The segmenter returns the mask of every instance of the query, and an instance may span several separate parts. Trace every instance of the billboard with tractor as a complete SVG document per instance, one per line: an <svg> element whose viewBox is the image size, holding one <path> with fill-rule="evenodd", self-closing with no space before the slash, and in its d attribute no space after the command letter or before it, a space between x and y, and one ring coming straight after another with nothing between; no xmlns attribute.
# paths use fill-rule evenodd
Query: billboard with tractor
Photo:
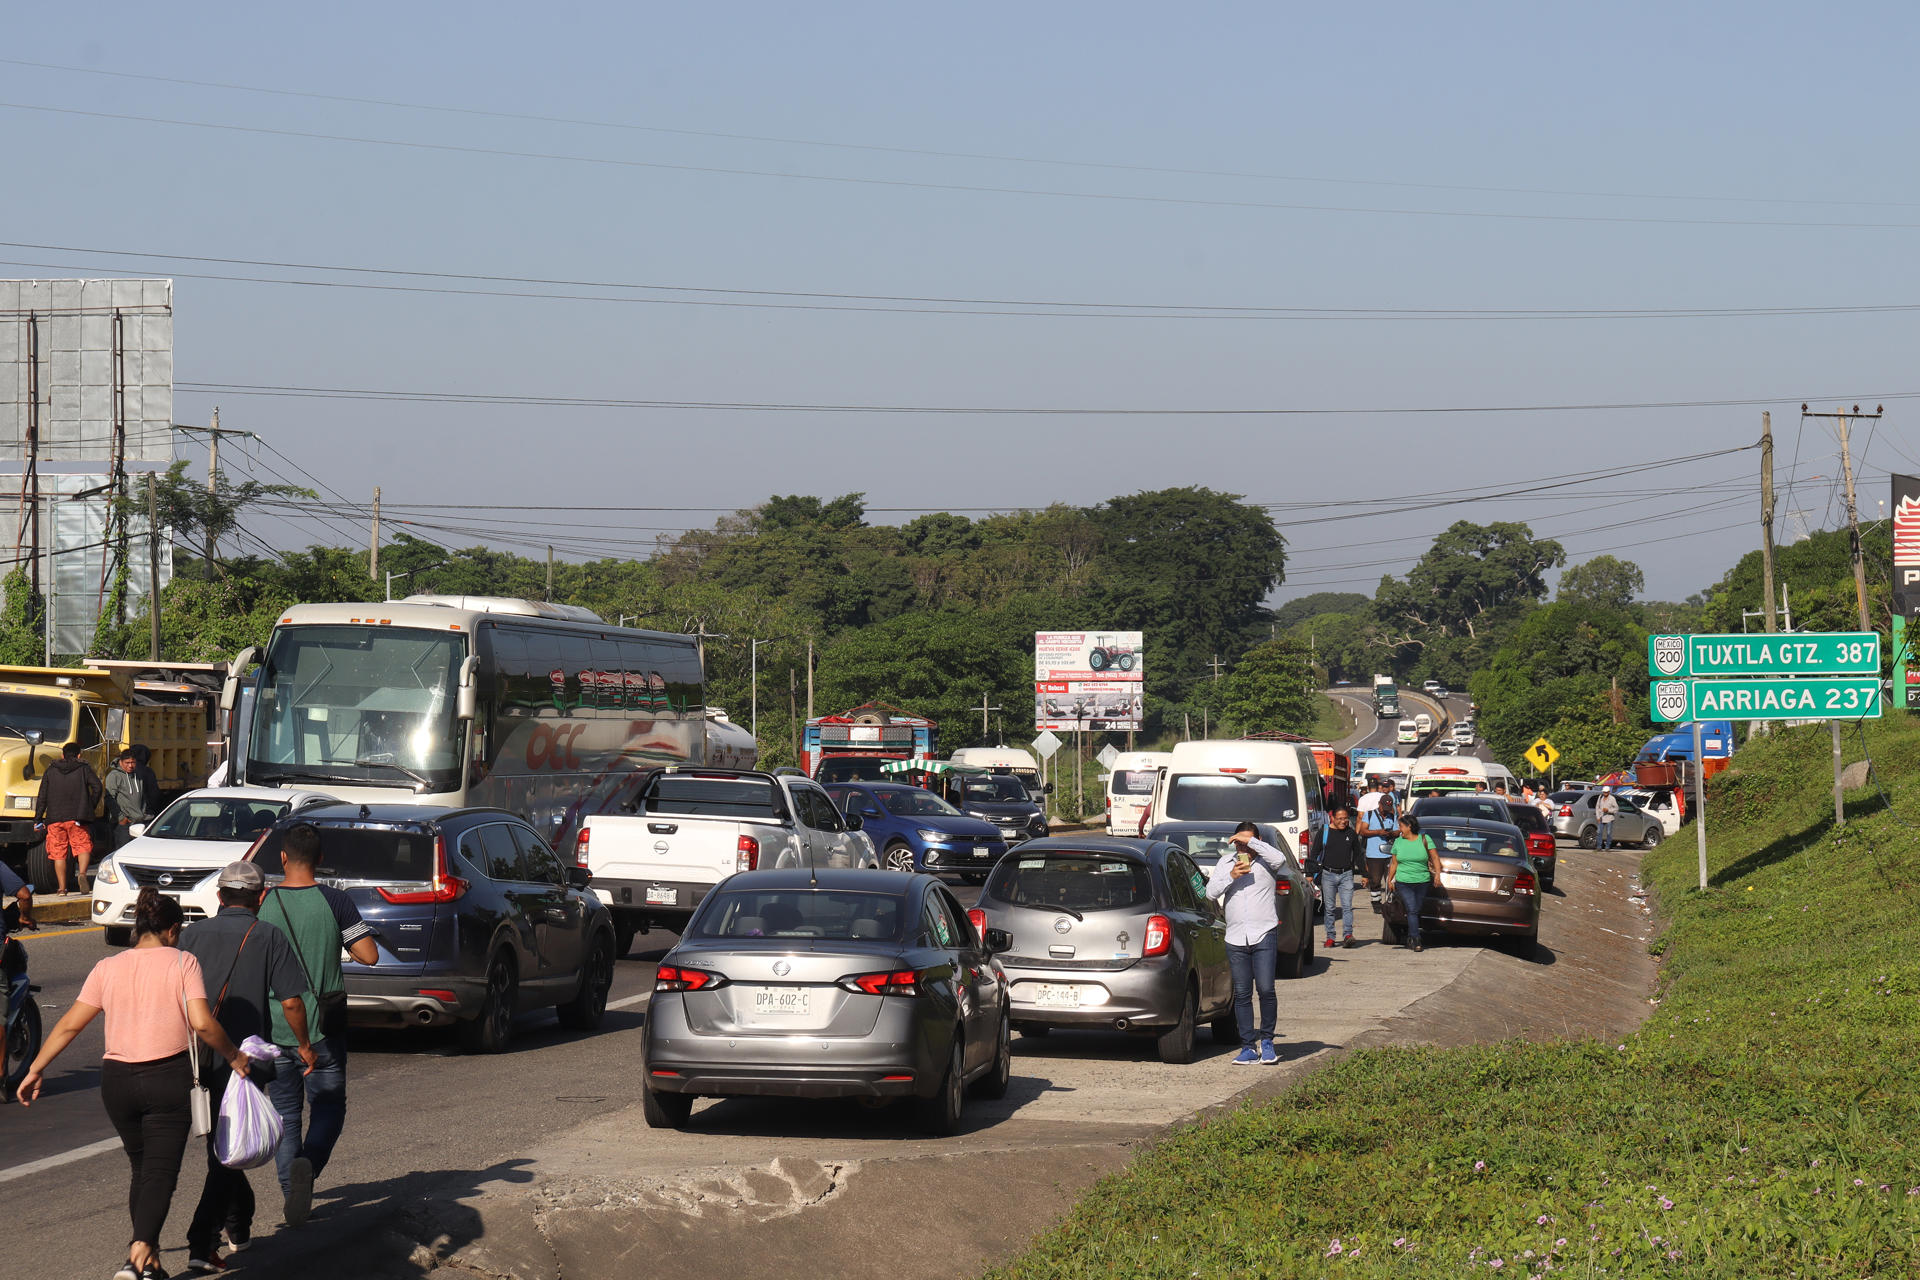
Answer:
<svg viewBox="0 0 1920 1280"><path fill-rule="evenodd" d="M1036 634L1035 713L1036 729L1138 731L1143 711L1144 644L1141 631L1116 631L1112 632L1042 632Z"/></svg>

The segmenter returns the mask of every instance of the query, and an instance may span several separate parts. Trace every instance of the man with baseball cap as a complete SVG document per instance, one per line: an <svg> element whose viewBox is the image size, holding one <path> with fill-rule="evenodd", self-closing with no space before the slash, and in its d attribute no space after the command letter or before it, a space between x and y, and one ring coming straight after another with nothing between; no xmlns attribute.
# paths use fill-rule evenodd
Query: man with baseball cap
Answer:
<svg viewBox="0 0 1920 1280"><path fill-rule="evenodd" d="M298 1055L310 1070L316 1058L309 1040L303 996L307 987L305 972L290 940L279 928L256 917L265 884L262 868L249 861L227 863L216 882L220 908L215 916L193 923L183 932L179 946L199 961L214 1016L236 1045L249 1036L270 1037L270 1001L277 1001L298 1040ZM246 1172L223 1166L214 1153L213 1134L207 1135L208 1173L200 1201L188 1230L189 1268L193 1274L210 1274L225 1268L217 1252L222 1229L232 1249L243 1249L250 1239L255 1203ZM215 1054L210 1064L203 1063L203 1075L217 1102L227 1086L231 1071ZM265 1087L259 1072L272 1070L256 1062L254 1079Z"/></svg>

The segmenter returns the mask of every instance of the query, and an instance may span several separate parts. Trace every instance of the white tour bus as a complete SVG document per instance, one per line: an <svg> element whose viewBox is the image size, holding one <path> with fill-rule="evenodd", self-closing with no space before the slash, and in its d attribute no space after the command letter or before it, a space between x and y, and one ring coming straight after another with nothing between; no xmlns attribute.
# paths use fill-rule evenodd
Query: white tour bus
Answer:
<svg viewBox="0 0 1920 1280"><path fill-rule="evenodd" d="M1106 801L1107 833L1114 836L1136 836L1141 834L1143 822L1150 808L1159 770L1172 762L1171 752L1122 752L1114 759L1108 782Z"/></svg>
<svg viewBox="0 0 1920 1280"><path fill-rule="evenodd" d="M1324 821L1325 804L1321 776L1311 748L1304 744L1251 740L1206 740L1176 743L1153 797L1147 832L1162 822L1207 821L1248 821L1275 826L1292 841L1296 854L1302 847L1304 834Z"/></svg>
<svg viewBox="0 0 1920 1280"><path fill-rule="evenodd" d="M950 759L954 765L985 769L994 773L1009 773L1019 779L1032 795L1039 796L1043 791L1039 767L1034 757L1025 750L1001 746L960 748L951 752Z"/></svg>
<svg viewBox="0 0 1920 1280"><path fill-rule="evenodd" d="M1415 720L1400 720L1397 727L1396 744L1408 744L1417 742L1420 735L1420 729Z"/></svg>
<svg viewBox="0 0 1920 1280"><path fill-rule="evenodd" d="M354 803L408 802L439 807L495 806L523 816L563 851L586 817L626 802L645 770L664 765L709 763L709 740L732 767L750 767L757 753L738 727L711 716L704 704L702 657L696 637L613 627L586 609L501 598L421 595L394 602L297 605L285 611L261 655L250 649L235 659L222 700L225 710L244 705L242 683L253 694L231 784L318 790Z"/></svg>

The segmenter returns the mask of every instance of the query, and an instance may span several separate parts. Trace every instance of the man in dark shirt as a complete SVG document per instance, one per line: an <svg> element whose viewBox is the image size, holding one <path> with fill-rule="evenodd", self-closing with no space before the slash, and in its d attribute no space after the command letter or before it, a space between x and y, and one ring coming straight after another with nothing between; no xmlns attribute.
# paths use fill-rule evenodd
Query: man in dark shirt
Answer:
<svg viewBox="0 0 1920 1280"><path fill-rule="evenodd" d="M1336 918L1344 914L1344 946L1357 946L1354 933L1353 893L1355 875L1364 869L1364 851L1360 835L1352 828L1350 811L1342 805L1335 808L1329 816L1329 825L1317 832L1309 857L1318 869L1324 907L1325 935L1324 947L1330 949L1336 946Z"/></svg>
<svg viewBox="0 0 1920 1280"><path fill-rule="evenodd" d="M297 1038L297 1054L308 1071L317 1059L309 1041L303 995L307 986L305 972L291 942L281 930L255 915L266 883L262 870L252 862L238 861L224 867L216 883L221 907L217 915L190 925L182 934L179 947L198 959L215 1017L236 1045L251 1035L266 1039L270 1034L269 1000L278 1002L285 1021ZM206 1135L208 1170L203 1192L188 1231L189 1267L193 1274L210 1274L224 1269L217 1250L222 1227L232 1248L242 1249L250 1239L255 1200L246 1173L221 1164L215 1153L213 1134ZM218 1059L204 1074L217 1104L229 1084L230 1069Z"/></svg>

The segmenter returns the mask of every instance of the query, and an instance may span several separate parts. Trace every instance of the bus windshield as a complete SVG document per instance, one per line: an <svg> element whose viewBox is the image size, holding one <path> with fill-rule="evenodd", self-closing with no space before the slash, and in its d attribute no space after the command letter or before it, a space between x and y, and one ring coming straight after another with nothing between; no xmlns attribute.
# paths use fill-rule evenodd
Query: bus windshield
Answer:
<svg viewBox="0 0 1920 1280"><path fill-rule="evenodd" d="M465 636L393 627L323 625L283 628L274 633L265 658L248 743L248 780L264 784L286 781L342 782L447 791L460 787L463 737L454 723L455 685L466 650Z"/></svg>

